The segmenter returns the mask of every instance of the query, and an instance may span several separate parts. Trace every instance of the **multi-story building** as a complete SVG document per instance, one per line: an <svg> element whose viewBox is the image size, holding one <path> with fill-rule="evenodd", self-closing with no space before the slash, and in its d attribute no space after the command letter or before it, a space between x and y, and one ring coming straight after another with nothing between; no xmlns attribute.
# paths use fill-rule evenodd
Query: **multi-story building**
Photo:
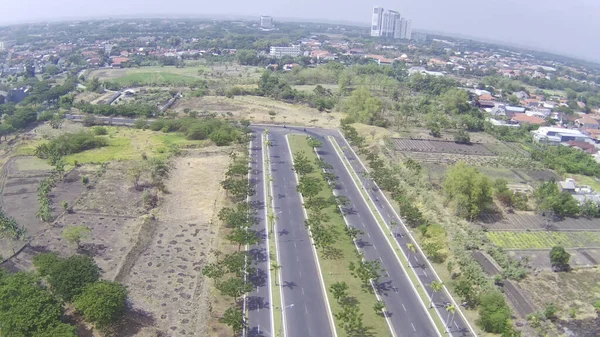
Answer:
<svg viewBox="0 0 600 337"><path fill-rule="evenodd" d="M269 29L273 28L273 18L270 16L261 16L260 21L260 27L265 29Z"/></svg>
<svg viewBox="0 0 600 337"><path fill-rule="evenodd" d="M288 56L295 57L300 56L301 52L300 45L290 45L292 46L282 47L278 47L274 46L270 47L270 56L278 58L280 58L284 56Z"/></svg>
<svg viewBox="0 0 600 337"><path fill-rule="evenodd" d="M401 38L409 40L412 39L412 21L410 20L406 20L405 28L404 32L404 36Z"/></svg>
<svg viewBox="0 0 600 337"><path fill-rule="evenodd" d="M381 7L378 6L373 8L372 17L371 36L376 37L389 37L397 39L411 39L412 34L411 29L411 21L401 17L400 13L390 10L385 10Z"/></svg>
<svg viewBox="0 0 600 337"><path fill-rule="evenodd" d="M373 8L372 17L371 36L372 36L376 37L381 36L382 26L382 22L384 9L381 7L375 7Z"/></svg>
<svg viewBox="0 0 600 337"><path fill-rule="evenodd" d="M399 12L388 10L384 10L382 17L382 23L381 32L380 36L387 37L392 37L397 38L395 35L397 23L401 20L401 16Z"/></svg>

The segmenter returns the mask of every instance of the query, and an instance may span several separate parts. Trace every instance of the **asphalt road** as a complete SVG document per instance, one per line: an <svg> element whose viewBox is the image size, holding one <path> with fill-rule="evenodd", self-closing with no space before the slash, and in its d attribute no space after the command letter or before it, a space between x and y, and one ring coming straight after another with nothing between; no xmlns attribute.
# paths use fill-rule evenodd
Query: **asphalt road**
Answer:
<svg viewBox="0 0 600 337"><path fill-rule="evenodd" d="M406 256L411 256L410 264L415 271L422 284L427 285L433 281L437 280L424 255L418 250L415 254L411 253L407 247L407 243L412 243L407 232L408 229L404 226L402 220L396 216L392 207L386 202L384 194L371 179L366 178L360 173L364 171L363 167L350 146L340 134L336 131L332 133L330 129L323 133L333 135L337 142L343 150L344 154L351 164L352 167L367 190L384 220L388 224L393 221L402 225L396 232L395 238ZM444 322L448 322L451 336L473 336L467 324L460 314L451 314L446 311L444 304L451 302L450 298L445 291L440 291L434 296L436 309ZM430 297L433 295L433 290L426 285L425 289ZM344 182L346 188L349 185Z"/></svg>
<svg viewBox="0 0 600 337"><path fill-rule="evenodd" d="M270 268L268 247L267 228L267 221L266 217L264 181L263 177L264 163L262 151L262 144L260 132L255 132L250 147L250 160L251 164L250 177L250 181L256 193L251 196L249 201L256 211L255 215L257 220L253 228L263 239L257 244L248 248L253 262L251 266L256 270L248 275L248 281L254 284L255 290L247 295L246 301L248 316L246 337L269 337L274 336L272 322L272 299L270 295L270 281L269 268Z"/></svg>
<svg viewBox="0 0 600 337"><path fill-rule="evenodd" d="M285 137L286 129L272 128L269 137L272 143L270 150L271 155L275 212L277 216L277 225L276 239L278 243L279 262L281 269L285 322L287 333L286 337L322 337L333 336L332 328L330 324L325 297L319 278L319 271L308 232L304 223L304 217L301 200L296 188L295 176L292 169L291 158ZM276 310L281 310L279 303L275 303Z"/></svg>
<svg viewBox="0 0 600 337"><path fill-rule="evenodd" d="M337 155L332 145L327 138L321 138L323 145L318 151L319 156L333 166L333 171L338 175L338 183L336 187L336 194L345 196L349 199L349 203L344 209L345 217L349 225L362 231L362 235L358 236L356 242L364 257L367 261L379 260L384 271L375 287L386 304L387 316L392 325L396 336L437 336L437 331L427 314L417 295L411 286L410 281L401 266L397 258L372 214L341 160ZM315 132L311 128L309 132L316 136L322 136L331 134L327 131Z"/></svg>

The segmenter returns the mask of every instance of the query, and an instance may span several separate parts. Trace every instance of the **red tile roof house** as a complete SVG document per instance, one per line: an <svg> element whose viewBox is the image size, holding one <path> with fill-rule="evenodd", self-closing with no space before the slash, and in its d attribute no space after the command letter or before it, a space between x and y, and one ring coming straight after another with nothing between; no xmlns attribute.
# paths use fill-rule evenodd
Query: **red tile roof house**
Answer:
<svg viewBox="0 0 600 337"><path fill-rule="evenodd" d="M128 58L124 57L115 57L113 58L112 59L112 67L122 67L124 63L128 62L129 60Z"/></svg>
<svg viewBox="0 0 600 337"><path fill-rule="evenodd" d="M594 154L598 153L599 150L592 144L586 142L580 141L568 141L568 146L572 148L579 149L585 152L590 154Z"/></svg>
<svg viewBox="0 0 600 337"><path fill-rule="evenodd" d="M529 124L538 125L542 125L546 123L547 122L543 119L539 117L526 115L525 113L515 113L512 118L512 121Z"/></svg>

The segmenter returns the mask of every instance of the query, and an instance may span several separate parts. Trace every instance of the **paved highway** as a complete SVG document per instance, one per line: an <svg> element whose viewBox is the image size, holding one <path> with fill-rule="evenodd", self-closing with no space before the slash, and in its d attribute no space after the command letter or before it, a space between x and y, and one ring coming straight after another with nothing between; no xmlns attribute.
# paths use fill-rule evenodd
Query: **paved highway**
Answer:
<svg viewBox="0 0 600 337"><path fill-rule="evenodd" d="M256 216L257 222L253 228L262 238L261 242L256 245L250 247L249 251L254 263L252 266L256 271L248 275L248 280L254 284L255 290L247 295L246 300L246 307L248 312L247 331L246 335L249 337L269 337L274 336L273 332L272 313L272 298L270 292L269 255L268 246L266 207L265 209L266 196L263 177L264 163L262 151L262 144L260 132L254 132L250 147L250 160L251 164L250 177L250 181L256 193L250 197L250 202L256 211Z"/></svg>
<svg viewBox="0 0 600 337"><path fill-rule="evenodd" d="M367 190L369 195L375 204L384 221L388 224L392 221L401 224L401 228L395 238L401 248L406 256L412 256L410 264L415 271L422 284L428 285L433 281L438 280L431 266L420 249L414 254L409 251L406 243L413 243L407 228L387 200L383 193L372 180L365 177L361 172L366 170L350 146L338 131L334 131L333 136L342 149L345 156L349 161L352 167ZM452 299L446 291L441 291L435 294L435 305L438 313L444 322L452 323L449 329L452 336L460 337L465 336L475 336L466 321L458 310L455 315L447 312L444 306L445 303L451 303ZM427 285L425 289L430 297L433 295L433 290ZM330 130L318 133L331 134Z"/></svg>
<svg viewBox="0 0 600 337"><path fill-rule="evenodd" d="M392 325L396 336L438 336L437 331L420 300L412 287L409 279L399 262L385 235L380 228L345 167L327 138L321 138L321 136L328 135L328 131L316 132L309 132L322 139L323 145L318 151L319 156L333 166L333 171L338 175L338 183L336 187L336 194L348 197L349 203L344 209L345 217L349 225L364 232L357 239L357 244L365 259L370 261L379 260L384 271L376 287L377 291L386 303L387 315Z"/></svg>
<svg viewBox="0 0 600 337"><path fill-rule="evenodd" d="M319 275L320 272L309 235L304 223L304 215L300 197L296 190L295 176L292 167L290 154L286 142L284 129L273 128L269 134L272 145L269 149L273 182L275 212L277 217L276 226L276 238L278 245L278 249L282 286L286 337L321 337L334 336L333 328L330 323L330 316L327 308L326 295L323 290ZM281 310L279 303L275 303L276 310Z"/></svg>

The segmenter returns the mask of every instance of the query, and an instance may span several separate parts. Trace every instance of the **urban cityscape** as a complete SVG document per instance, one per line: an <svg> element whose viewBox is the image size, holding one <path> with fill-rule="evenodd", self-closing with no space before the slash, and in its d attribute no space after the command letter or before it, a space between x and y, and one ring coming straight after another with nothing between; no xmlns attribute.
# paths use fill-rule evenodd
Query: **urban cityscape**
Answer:
<svg viewBox="0 0 600 337"><path fill-rule="evenodd" d="M247 17L105 17L0 25L0 336L47 337L156 337L160 336L257 337L476 337L586 337L600 334L600 220L600 64L537 50L431 32L413 3L394 10L364 4L355 10L363 19L358 24L284 19L280 6L262 6ZM463 12L473 8L453 2Z"/></svg>

